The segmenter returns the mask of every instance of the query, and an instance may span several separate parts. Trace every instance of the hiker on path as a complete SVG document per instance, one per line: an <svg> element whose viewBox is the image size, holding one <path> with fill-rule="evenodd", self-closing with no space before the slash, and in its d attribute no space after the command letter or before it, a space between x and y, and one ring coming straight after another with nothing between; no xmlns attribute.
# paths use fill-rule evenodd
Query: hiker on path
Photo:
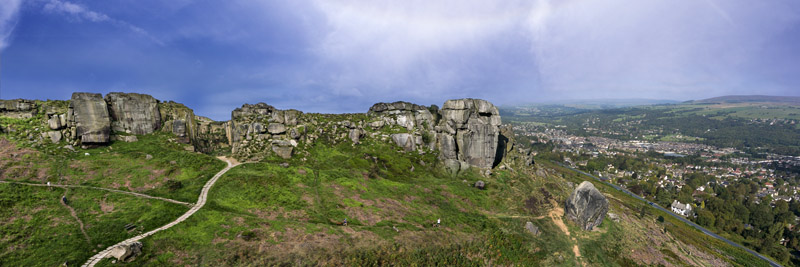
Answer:
<svg viewBox="0 0 800 267"><path fill-rule="evenodd" d="M347 226L348 222L347 224L347 220L345 217L343 224L343 226Z"/></svg>

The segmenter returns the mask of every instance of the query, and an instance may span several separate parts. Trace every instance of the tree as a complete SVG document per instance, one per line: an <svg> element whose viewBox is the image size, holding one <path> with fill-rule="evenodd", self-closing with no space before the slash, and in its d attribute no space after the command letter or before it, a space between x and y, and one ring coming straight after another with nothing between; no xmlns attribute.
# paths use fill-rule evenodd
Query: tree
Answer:
<svg viewBox="0 0 800 267"><path fill-rule="evenodd" d="M769 205L763 203L754 207L756 208L751 212L751 221L752 225L760 229L766 229L773 224L774 217L770 209Z"/></svg>
<svg viewBox="0 0 800 267"><path fill-rule="evenodd" d="M697 211L697 222L698 224L703 226L710 227L714 226L715 222L715 219L714 214L707 210L702 209Z"/></svg>

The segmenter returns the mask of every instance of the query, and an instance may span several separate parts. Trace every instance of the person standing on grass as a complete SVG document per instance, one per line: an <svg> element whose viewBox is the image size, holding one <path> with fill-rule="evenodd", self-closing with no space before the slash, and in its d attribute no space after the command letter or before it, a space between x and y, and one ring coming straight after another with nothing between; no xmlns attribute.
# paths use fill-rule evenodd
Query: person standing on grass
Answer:
<svg viewBox="0 0 800 267"><path fill-rule="evenodd" d="M440 225L441 220L442 219L438 218L436 224L437 227L441 226Z"/></svg>

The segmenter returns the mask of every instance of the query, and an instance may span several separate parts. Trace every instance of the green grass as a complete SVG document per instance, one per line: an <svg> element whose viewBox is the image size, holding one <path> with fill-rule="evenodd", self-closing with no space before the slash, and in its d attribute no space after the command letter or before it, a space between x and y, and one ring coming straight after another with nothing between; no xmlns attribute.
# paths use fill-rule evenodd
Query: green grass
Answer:
<svg viewBox="0 0 800 267"><path fill-rule="evenodd" d="M38 153L29 154L24 158L10 163L6 168L17 166L18 173L5 175L13 180L40 183L50 182L54 183L93 186L131 191L193 203L196 199L206 181L225 166L224 162L207 155L184 151L182 145L167 141L173 136L165 133L138 136L139 142L113 142L107 147L84 149L77 148L76 153L65 150L49 150L47 146ZM4 135L8 139L15 140L14 136ZM153 159L147 159L149 154Z"/></svg>
<svg viewBox="0 0 800 267"><path fill-rule="evenodd" d="M76 220L70 216L68 209L59 203L61 196L65 193L64 189L10 184L0 184L0 231L3 237L0 242L0 266L52 266L59 265L67 261L70 265L82 263L97 251L144 231L148 231L167 223L186 211L188 207L163 201L139 198L127 195L95 190L79 189L69 189L67 196L69 205L75 209L78 217L84 223L90 242L84 237ZM138 227L129 233L123 228L128 223L134 223ZM105 206L105 210L101 209L101 203Z"/></svg>

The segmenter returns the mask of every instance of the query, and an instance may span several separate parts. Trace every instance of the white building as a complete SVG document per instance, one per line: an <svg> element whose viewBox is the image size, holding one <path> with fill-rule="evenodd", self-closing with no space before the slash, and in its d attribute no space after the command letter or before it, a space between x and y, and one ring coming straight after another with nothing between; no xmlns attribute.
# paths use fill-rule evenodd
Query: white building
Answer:
<svg viewBox="0 0 800 267"><path fill-rule="evenodd" d="M681 203L676 200L675 199L671 205L671 210L675 213L679 214L683 216L689 216L689 214L691 214L692 209L691 205Z"/></svg>

